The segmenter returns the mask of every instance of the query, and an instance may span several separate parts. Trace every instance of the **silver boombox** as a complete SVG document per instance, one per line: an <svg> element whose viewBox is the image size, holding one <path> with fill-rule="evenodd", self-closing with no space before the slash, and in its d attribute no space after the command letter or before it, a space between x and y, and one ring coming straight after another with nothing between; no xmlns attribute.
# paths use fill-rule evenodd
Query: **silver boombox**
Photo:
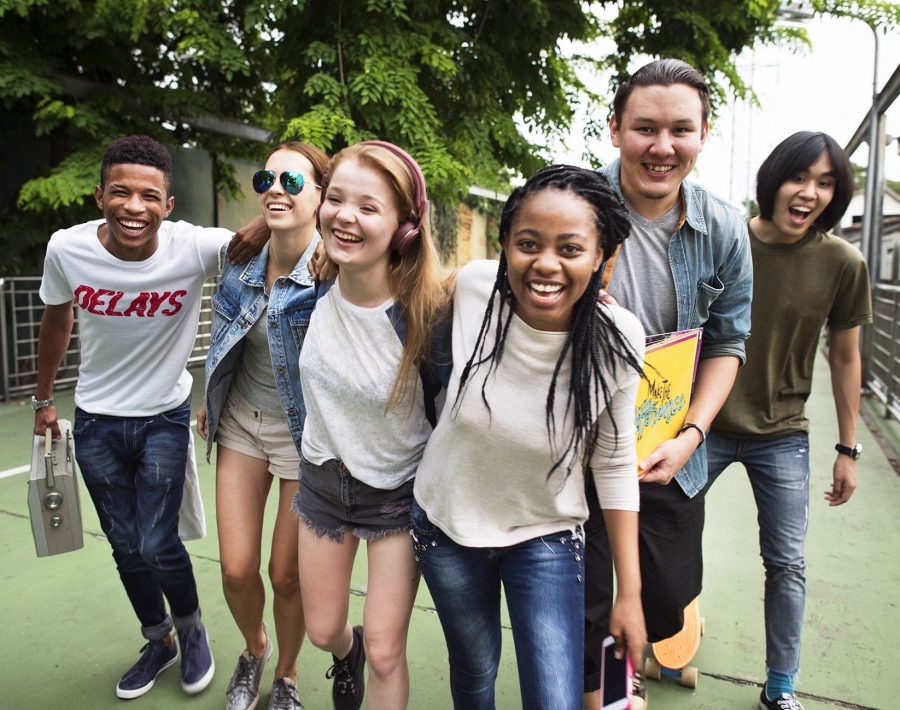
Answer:
<svg viewBox="0 0 900 710"><path fill-rule="evenodd" d="M33 451L28 494L28 505L37 554L41 557L72 551L83 547L83 534L71 423L66 420L58 420L61 439L54 440L48 427L45 437L34 435Z"/></svg>

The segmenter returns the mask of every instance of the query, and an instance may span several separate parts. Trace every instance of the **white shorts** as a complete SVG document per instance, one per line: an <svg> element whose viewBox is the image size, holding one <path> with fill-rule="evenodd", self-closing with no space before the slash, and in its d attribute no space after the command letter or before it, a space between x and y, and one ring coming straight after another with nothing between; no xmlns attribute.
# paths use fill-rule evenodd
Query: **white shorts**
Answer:
<svg viewBox="0 0 900 710"><path fill-rule="evenodd" d="M298 480L300 471L300 455L296 447L285 417L263 413L250 405L232 390L228 395L216 434L216 440L219 445L251 457L267 461L269 465L268 470L274 477L290 480Z"/></svg>

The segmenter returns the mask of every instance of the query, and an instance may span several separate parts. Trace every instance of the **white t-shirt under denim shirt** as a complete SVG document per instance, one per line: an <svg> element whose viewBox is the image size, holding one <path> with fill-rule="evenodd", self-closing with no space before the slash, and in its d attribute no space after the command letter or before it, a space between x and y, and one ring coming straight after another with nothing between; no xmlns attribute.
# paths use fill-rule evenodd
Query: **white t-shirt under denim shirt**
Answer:
<svg viewBox="0 0 900 710"><path fill-rule="evenodd" d="M179 406L191 393L192 378L185 367L195 339L204 280L219 273L219 249L233 236L231 230L198 227L184 221L160 223L158 247L152 256L142 261L122 261L110 253L99 240L97 230L104 222L102 218L58 231L49 239L39 295L45 304L56 305L73 300L80 311L78 319L81 359L74 403L89 413L124 417L151 416Z"/></svg>
<svg viewBox="0 0 900 710"><path fill-rule="evenodd" d="M583 524L588 515L582 468L576 465L566 479L564 465L547 480L552 463L545 414L545 404L553 372L567 334L536 330L514 315L508 330L501 364L491 374L485 391L491 412L483 404L481 391L488 369L485 362L471 375L458 410L454 416L460 374L473 351L497 270L497 261L475 261L460 269L454 302L453 337L453 368L446 403L420 463L414 488L415 498L433 523L458 544L474 547L505 547ZM603 508L638 511L639 501L635 439L635 403L639 374L620 362L613 377L607 369L605 376L610 392L610 407L599 413L599 431L591 467ZM556 394L557 451L572 432L572 417L565 416L571 368L568 358L557 377ZM619 307L605 307L641 362L644 350L644 331L634 315ZM492 324L488 337L487 352L495 332ZM615 418L618 429L614 431L611 417Z"/></svg>
<svg viewBox="0 0 900 710"><path fill-rule="evenodd" d="M411 370L406 400L389 410L385 409L402 356L403 346L388 315L393 299L371 308L357 306L341 297L339 278L318 303L312 315L299 360L306 417L302 441L302 455L311 463L319 465L330 459L340 459L353 477L375 488L392 491L414 476L431 427L426 418L421 381L417 369ZM409 397L414 397L411 409Z"/></svg>

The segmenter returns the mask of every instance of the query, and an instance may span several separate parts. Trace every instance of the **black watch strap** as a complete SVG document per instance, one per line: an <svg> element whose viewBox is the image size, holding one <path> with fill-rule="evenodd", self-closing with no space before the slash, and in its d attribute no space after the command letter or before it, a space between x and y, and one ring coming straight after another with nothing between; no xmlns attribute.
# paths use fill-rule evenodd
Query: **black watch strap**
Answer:
<svg viewBox="0 0 900 710"><path fill-rule="evenodd" d="M835 445L835 450L839 453L847 456L857 461L860 457L862 448L860 444L856 444L852 447L845 446L839 443Z"/></svg>

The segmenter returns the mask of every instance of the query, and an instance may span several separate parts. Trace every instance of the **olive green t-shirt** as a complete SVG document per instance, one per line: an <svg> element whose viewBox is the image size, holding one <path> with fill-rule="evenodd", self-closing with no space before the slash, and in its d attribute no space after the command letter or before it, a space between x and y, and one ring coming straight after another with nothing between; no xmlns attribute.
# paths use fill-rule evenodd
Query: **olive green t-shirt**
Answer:
<svg viewBox="0 0 900 710"><path fill-rule="evenodd" d="M832 330L847 329L872 322L871 296L866 265L858 249L837 236L813 229L797 242L789 245L773 245L762 242L750 231L754 279L750 338L747 342L747 359L724 406L712 425L713 430L725 436L754 439L769 439L809 429L804 407L810 391L816 348L823 325Z"/></svg>

